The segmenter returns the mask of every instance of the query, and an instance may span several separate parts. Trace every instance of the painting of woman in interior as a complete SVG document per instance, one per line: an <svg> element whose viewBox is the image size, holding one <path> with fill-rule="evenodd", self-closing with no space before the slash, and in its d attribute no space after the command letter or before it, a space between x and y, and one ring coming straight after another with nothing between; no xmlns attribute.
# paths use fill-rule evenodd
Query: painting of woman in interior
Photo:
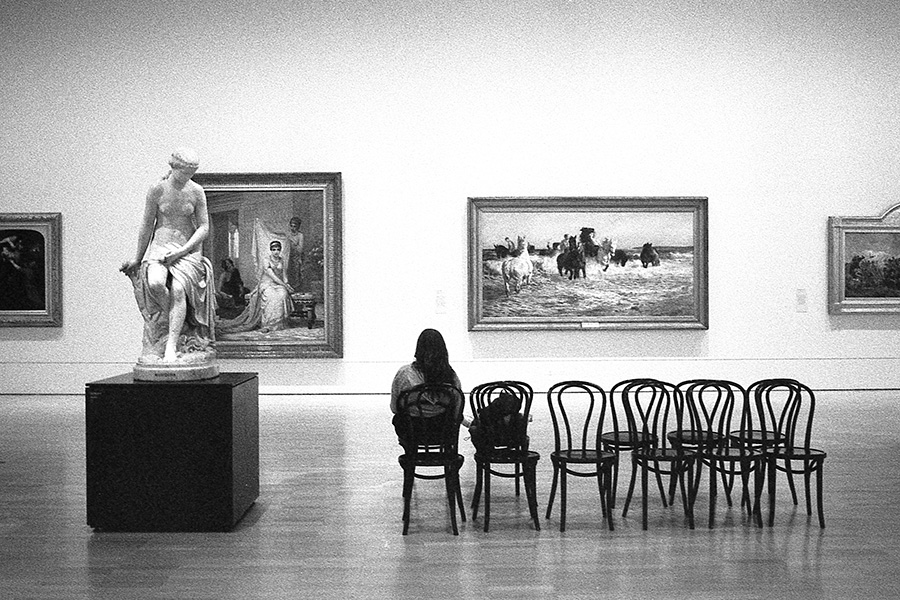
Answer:
<svg viewBox="0 0 900 600"><path fill-rule="evenodd" d="M217 322L217 329L224 334L258 330L265 333L286 329L289 325L289 317L293 309L291 295L295 289L287 282L286 262L282 254L284 245L282 239L273 239L268 243L269 253L260 263L259 285L247 296L247 305L241 313L233 319L224 319Z"/></svg>

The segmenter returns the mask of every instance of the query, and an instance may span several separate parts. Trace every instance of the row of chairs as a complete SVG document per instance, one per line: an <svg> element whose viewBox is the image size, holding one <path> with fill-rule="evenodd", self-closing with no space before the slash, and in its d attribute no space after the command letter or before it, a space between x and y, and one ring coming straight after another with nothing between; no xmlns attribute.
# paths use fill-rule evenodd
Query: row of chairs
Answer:
<svg viewBox="0 0 900 600"><path fill-rule="evenodd" d="M816 396L809 387L793 379L764 379L746 388L727 380L696 379L674 384L652 378L623 380L608 390L588 381L563 381L550 387L547 396L554 433L554 450L549 454L554 471L545 518L550 518L558 489L560 531L565 531L569 476L596 479L600 497L600 508L610 530L614 530L613 510L616 506L620 456L631 456L631 477L621 514L626 517L633 498L637 475L641 474L643 529L648 527L649 478L653 475L664 507L672 505L679 490L688 527L694 529L694 507L704 467L709 473L709 528L713 526L720 479L729 505L735 481L740 479L741 507L762 527L761 497L765 481L768 485L768 525L774 524L776 473L785 472L795 506L798 502L793 475L804 476L807 514L811 514L811 476L815 474L819 527L825 527L822 488L822 470L826 452L810 447ZM534 393L530 385L520 381L494 381L475 386L468 396L475 419L471 433L475 443L476 484L472 505L474 519L484 492L484 531L490 528L490 476L514 477L516 496L522 480L535 530L540 530L535 476L540 454L530 449L527 430ZM457 536L456 507L466 521L458 473L465 459L458 450L459 428L466 394L454 386L425 384L404 392L399 401L404 451L399 460L404 472L404 535L408 532L412 489L415 478L445 479L453 533ZM440 474L419 472L416 467L442 467Z"/></svg>

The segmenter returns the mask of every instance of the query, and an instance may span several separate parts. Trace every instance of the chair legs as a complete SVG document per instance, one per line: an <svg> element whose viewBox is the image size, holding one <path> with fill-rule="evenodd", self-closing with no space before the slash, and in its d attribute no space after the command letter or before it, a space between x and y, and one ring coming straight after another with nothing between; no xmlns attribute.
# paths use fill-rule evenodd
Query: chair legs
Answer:
<svg viewBox="0 0 900 600"><path fill-rule="evenodd" d="M403 524L403 535L407 535L408 533L410 517L410 508L413 484L414 480L414 470L408 468L404 468L404 476L403 495L404 501Z"/></svg>
<svg viewBox="0 0 900 600"><path fill-rule="evenodd" d="M520 463L515 463L515 471L513 475L502 475L506 477L511 477L515 479L516 496L520 495L520 484L524 484L527 502L529 507L529 513L534 523L536 530L540 530L539 514L537 506L536 483L536 469L537 457L532 452L532 456ZM491 482L491 463L482 460L476 462L476 484L472 502L473 520L477 517L478 506L480 503L482 488L484 492L484 503L483 528L485 532L489 532L490 520Z"/></svg>
<svg viewBox="0 0 900 600"><path fill-rule="evenodd" d="M450 514L451 528L454 535L459 535L456 510L458 506L461 521L465 522L466 518L461 489L459 474L461 462L445 465L443 477L437 475L424 477L428 479L444 479ZM412 493L416 476L415 466L409 466L403 465L404 474L403 491L404 506L403 517L403 535L407 535L409 530Z"/></svg>
<svg viewBox="0 0 900 600"><path fill-rule="evenodd" d="M552 458L553 470L553 475L545 518L550 519L558 483L559 477L559 471L560 471L558 462L555 457Z"/></svg>
<svg viewBox="0 0 900 600"><path fill-rule="evenodd" d="M817 506L820 528L824 528L825 524L823 498L823 475L824 461L820 461L817 470L816 480L817 500Z"/></svg>
<svg viewBox="0 0 900 600"><path fill-rule="evenodd" d="M609 468L598 468L598 490L600 494L602 514L606 516L609 530L614 532L613 513L613 506L612 508L613 496L612 489L610 484L613 477L612 470L615 466L610 464Z"/></svg>
<svg viewBox="0 0 900 600"><path fill-rule="evenodd" d="M529 508L536 531L540 531L540 523L537 502L536 477L536 463L532 463L529 467L527 464L524 473L524 482L528 499Z"/></svg>
<svg viewBox="0 0 900 600"><path fill-rule="evenodd" d="M454 484L453 467L446 465L444 468L444 478L447 494L450 514L451 524L453 535L459 535L456 514L456 505L457 496Z"/></svg>
<svg viewBox="0 0 900 600"><path fill-rule="evenodd" d="M812 516L811 493L811 477L814 471L816 476L817 515L820 527L825 528L822 472L824 468L824 456L815 456L817 457L804 459L802 472L805 480L806 501L807 515ZM769 510L768 523L770 527L774 525L774 521L777 469L777 457L771 455L768 460L767 469L769 500ZM801 472L792 470L791 461L784 459L784 469L788 477L788 483L792 493L794 504L797 505L796 494L793 483L792 474Z"/></svg>
<svg viewBox="0 0 900 600"><path fill-rule="evenodd" d="M642 528L647 531L648 527L649 471L653 471L656 477L658 486L663 497L662 502L664 506L668 506L665 491L661 482L661 472L660 461L647 458L638 459L633 455L632 479L623 509L623 517L627 515L628 508L633 497L634 487L637 472L640 468L641 474L642 497L641 501L642 515ZM695 491L694 460L672 460L668 461L671 465L671 476L678 478L686 518L690 529L695 529L693 510ZM684 481L687 477L687 487ZM649 467L652 461L653 467Z"/></svg>
<svg viewBox="0 0 900 600"><path fill-rule="evenodd" d="M557 457L552 457L554 472L546 515L546 519L550 518L555 495L558 483L560 494L560 532L564 532L566 527L568 465L567 461L560 461ZM606 519L610 531L614 531L614 525L612 517L612 505L614 501L614 496L611 484L615 477L615 473L616 463L606 463L597 466L597 483L600 496L602 514ZM583 474L579 477L591 476Z"/></svg>
<svg viewBox="0 0 900 600"><path fill-rule="evenodd" d="M489 532L490 515L491 481L491 467L490 463L484 463L482 471L482 475L484 479L484 514L483 518L484 524L484 531Z"/></svg>
<svg viewBox="0 0 900 600"><path fill-rule="evenodd" d="M473 494L473 498L471 506L472 510L472 518L473 520L477 518L479 502L482 490L483 472L483 468L481 463L476 461L476 475L475 488Z"/></svg>

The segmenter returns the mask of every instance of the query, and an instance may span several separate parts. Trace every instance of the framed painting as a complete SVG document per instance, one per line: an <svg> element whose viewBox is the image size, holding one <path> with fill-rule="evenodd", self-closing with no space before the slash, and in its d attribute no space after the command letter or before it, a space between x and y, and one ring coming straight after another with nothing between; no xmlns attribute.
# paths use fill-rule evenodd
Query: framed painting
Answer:
<svg viewBox="0 0 900 600"><path fill-rule="evenodd" d="M204 254L212 261L216 287L216 347L218 356L225 358L341 357L343 353L342 316L342 186L340 173L197 173L193 178L206 192L211 231L204 243Z"/></svg>
<svg viewBox="0 0 900 600"><path fill-rule="evenodd" d="M829 274L828 278L829 296L829 314L875 313L900 313L900 204L890 207L882 216L829 217Z"/></svg>
<svg viewBox="0 0 900 600"><path fill-rule="evenodd" d="M2 213L0 217L0 326L62 327L61 213Z"/></svg>
<svg viewBox="0 0 900 600"><path fill-rule="evenodd" d="M483 197L468 199L469 254L469 330L640 329L708 329L707 197Z"/></svg>

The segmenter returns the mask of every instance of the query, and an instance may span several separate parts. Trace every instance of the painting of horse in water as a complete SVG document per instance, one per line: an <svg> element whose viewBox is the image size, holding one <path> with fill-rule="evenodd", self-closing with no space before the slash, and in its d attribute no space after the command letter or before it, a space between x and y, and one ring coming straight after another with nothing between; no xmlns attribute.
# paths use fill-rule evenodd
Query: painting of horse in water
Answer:
<svg viewBox="0 0 900 600"><path fill-rule="evenodd" d="M515 292L518 293L524 285L530 283L533 275L534 267L529 254L526 239L522 236L518 236L517 248L515 255L504 259L501 265L501 271L505 290L507 297L510 295L510 285L512 285Z"/></svg>
<svg viewBox="0 0 900 600"><path fill-rule="evenodd" d="M470 329L552 329L707 328L706 198L671 198L471 198L469 207L470 241ZM500 257L495 246L507 237L519 240L513 256ZM641 260L628 261L626 257L642 256Z"/></svg>

